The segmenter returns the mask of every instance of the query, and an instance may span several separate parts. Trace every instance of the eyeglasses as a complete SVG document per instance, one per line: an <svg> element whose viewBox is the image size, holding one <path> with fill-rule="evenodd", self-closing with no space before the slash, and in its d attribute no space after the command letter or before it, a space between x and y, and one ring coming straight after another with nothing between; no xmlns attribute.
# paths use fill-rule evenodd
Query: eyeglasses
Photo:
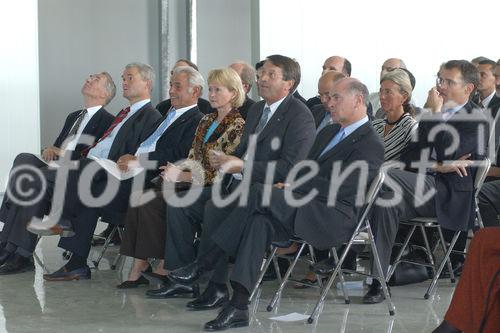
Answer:
<svg viewBox="0 0 500 333"><path fill-rule="evenodd" d="M257 73L257 77L258 79L262 79L263 77L267 75L271 80L276 80L274 79L282 78L282 74L281 76L280 73L277 72L272 70L270 71L262 70Z"/></svg>
<svg viewBox="0 0 500 333"><path fill-rule="evenodd" d="M436 80L436 86L443 86L445 85L449 87L453 87L460 83L460 82L455 81L450 79L446 79L439 77L437 77Z"/></svg>

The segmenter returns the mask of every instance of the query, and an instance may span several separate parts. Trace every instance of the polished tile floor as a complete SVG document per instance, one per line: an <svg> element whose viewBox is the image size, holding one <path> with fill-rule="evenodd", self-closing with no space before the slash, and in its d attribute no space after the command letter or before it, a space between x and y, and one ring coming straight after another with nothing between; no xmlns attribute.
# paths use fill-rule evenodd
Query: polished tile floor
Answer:
<svg viewBox="0 0 500 333"><path fill-rule="evenodd" d="M97 270L92 270L92 280L77 282L45 282L42 277L43 269L37 265L35 272L9 276L0 276L0 332L201 332L203 324L216 316L216 311L190 312L183 308L188 299L151 300L144 297L145 287L127 291L116 290L115 286L130 267L129 259L122 265L123 269L114 271L108 267L118 251L117 247L111 247ZM303 290L285 289L280 304L271 314L266 309L277 283L264 283L258 301L253 303L251 324L249 328L231 330L235 332L419 332L431 332L439 323L449 304L454 287L446 280L440 280L436 295L428 300L422 299L429 282L419 284L392 288L393 301L396 307L396 316L390 317L385 303L374 305L359 304L363 290L351 290L352 304L345 305L342 298L333 291L323 309L319 320L312 325L304 321L288 322L271 321L270 317L292 313L308 314L312 311L319 293L312 289ZM37 252L49 271L57 270L64 263L55 237L45 237L37 248ZM96 257L98 253L94 251L91 256Z"/></svg>

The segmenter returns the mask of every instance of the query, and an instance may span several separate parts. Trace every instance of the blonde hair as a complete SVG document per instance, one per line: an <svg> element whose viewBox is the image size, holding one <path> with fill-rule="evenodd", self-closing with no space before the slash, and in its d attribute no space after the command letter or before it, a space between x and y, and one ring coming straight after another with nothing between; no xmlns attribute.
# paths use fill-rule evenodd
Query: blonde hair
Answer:
<svg viewBox="0 0 500 333"><path fill-rule="evenodd" d="M219 84L225 87L230 91L235 93L234 97L231 100L231 104L233 108L239 108L243 103L245 99L245 93L243 89L241 78L239 76L236 71L231 68L221 68L212 70L208 74L208 78L207 80L209 84L212 83Z"/></svg>
<svg viewBox="0 0 500 333"><path fill-rule="evenodd" d="M407 94L407 100L409 101L411 98L413 88L412 87L410 78L408 74L408 73L401 69L398 68L388 72L381 78L380 83L381 83L386 80L392 81L393 82L398 85L401 91Z"/></svg>

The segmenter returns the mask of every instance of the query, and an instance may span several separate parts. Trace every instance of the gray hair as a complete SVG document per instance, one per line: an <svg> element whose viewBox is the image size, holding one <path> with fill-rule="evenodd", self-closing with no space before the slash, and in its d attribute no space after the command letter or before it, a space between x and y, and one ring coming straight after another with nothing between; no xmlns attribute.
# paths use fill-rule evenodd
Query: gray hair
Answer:
<svg viewBox="0 0 500 333"><path fill-rule="evenodd" d="M173 75L184 73L188 76L189 90L189 92L192 92L192 88L196 86L200 86L200 95L202 94L205 82L203 76L197 71L193 68L188 66L180 66L173 69L172 74Z"/></svg>
<svg viewBox="0 0 500 333"><path fill-rule="evenodd" d="M256 74L255 70L251 65L246 62L242 61L238 61L230 65L237 64L243 65L240 77L242 82L242 83L246 84L251 88L253 85L255 81L255 74Z"/></svg>
<svg viewBox="0 0 500 333"><path fill-rule="evenodd" d="M394 70L387 72L382 78L380 82L381 83L386 80L393 82L399 86L401 92L403 92L407 94L409 100L411 99L412 91L412 87L410 78L408 74L408 73L401 69L394 69Z"/></svg>
<svg viewBox="0 0 500 333"><path fill-rule="evenodd" d="M141 77L144 81L149 81L151 86L151 90L153 90L154 83L155 79L155 74L153 69L150 65L138 62L134 62L126 65L125 68L128 69L133 68L137 68Z"/></svg>
<svg viewBox="0 0 500 333"><path fill-rule="evenodd" d="M369 98L369 93L368 89L365 84L356 79L351 79L349 83L348 82L347 90L350 94L357 95L361 95L364 103L367 107L369 102L368 96ZM342 79L342 80L346 80L347 78L346 79Z"/></svg>
<svg viewBox="0 0 500 333"><path fill-rule="evenodd" d="M113 98L115 97L116 93L116 86L111 76L108 72L102 72L100 73L106 77L106 81L105 88L108 95L105 101L105 105L108 105Z"/></svg>

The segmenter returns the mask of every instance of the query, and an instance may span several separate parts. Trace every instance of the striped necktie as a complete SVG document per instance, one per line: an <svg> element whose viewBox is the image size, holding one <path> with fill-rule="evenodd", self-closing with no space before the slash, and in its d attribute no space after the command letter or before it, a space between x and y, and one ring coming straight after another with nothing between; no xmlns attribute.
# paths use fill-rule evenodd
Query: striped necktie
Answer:
<svg viewBox="0 0 500 333"><path fill-rule="evenodd" d="M73 136L77 133L80 126L84 118L87 113L87 109L83 109L78 116L75 122L68 133L67 138L69 138Z"/></svg>
<svg viewBox="0 0 500 333"><path fill-rule="evenodd" d="M89 150L96 146L99 142L103 141L107 136L109 136L115 127L124 120L130 111L130 107L121 110L115 118L113 122L110 126L104 133L99 140L94 143L93 145L86 148L82 151L82 156L87 156Z"/></svg>

